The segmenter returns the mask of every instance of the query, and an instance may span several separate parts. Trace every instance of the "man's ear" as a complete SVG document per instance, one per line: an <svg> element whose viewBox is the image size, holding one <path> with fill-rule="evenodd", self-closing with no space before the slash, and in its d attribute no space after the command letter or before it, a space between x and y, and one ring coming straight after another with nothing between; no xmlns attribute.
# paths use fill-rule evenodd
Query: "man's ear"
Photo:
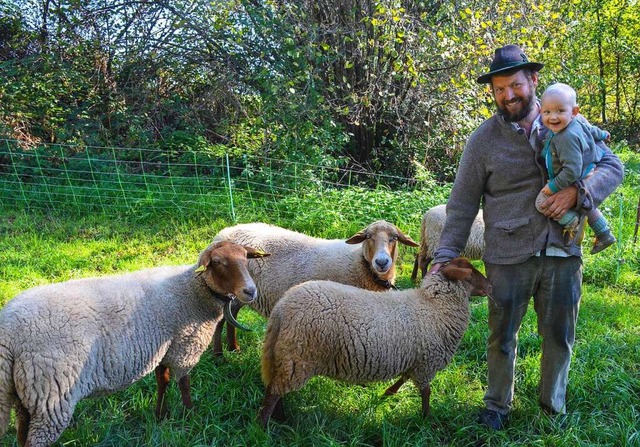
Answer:
<svg viewBox="0 0 640 447"><path fill-rule="evenodd" d="M534 88L537 88L539 79L538 74L537 72L533 72L531 75L531 80L534 86Z"/></svg>

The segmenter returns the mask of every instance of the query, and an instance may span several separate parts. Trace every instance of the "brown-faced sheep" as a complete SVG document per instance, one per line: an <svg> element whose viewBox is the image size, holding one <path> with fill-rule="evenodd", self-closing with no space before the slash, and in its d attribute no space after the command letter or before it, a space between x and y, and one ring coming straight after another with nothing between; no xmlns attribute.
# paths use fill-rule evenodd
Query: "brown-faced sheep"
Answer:
<svg viewBox="0 0 640 447"><path fill-rule="evenodd" d="M162 416L165 411L164 397L170 374L178 380L184 404L191 407L188 374L210 342L217 320L222 319L223 303L235 297L246 303L256 299L257 289L247 270L247 258L267 256L263 252L227 242L212 243L202 252L196 265L151 268L127 274L75 280L32 288L18 295L0 311L0 436L6 432L12 406L16 409L17 436L20 445L34 447L49 445L57 440L70 421L77 403L84 398L113 392L128 386L155 370L158 386L157 416Z"/></svg>
<svg viewBox="0 0 640 447"><path fill-rule="evenodd" d="M436 373L447 365L457 348L469 321L469 296L490 294L491 286L486 278L464 258L456 258L446 265L436 274L426 276L418 289L377 293L329 281L310 281L290 289L274 308L268 323L262 354L262 376L266 391L258 421L265 426L275 410L277 416L282 416L281 397L288 393L300 389L312 376L321 375L353 383L362 383L388 380L400 376L400 380L386 391L393 394L405 380L412 379L422 394L422 414L425 418L429 412L430 384Z"/></svg>

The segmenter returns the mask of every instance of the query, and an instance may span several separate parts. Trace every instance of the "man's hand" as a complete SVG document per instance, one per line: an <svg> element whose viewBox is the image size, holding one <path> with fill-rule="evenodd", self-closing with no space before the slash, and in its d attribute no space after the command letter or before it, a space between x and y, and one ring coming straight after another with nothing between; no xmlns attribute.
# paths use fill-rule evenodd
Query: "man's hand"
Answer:
<svg viewBox="0 0 640 447"><path fill-rule="evenodd" d="M428 273L432 275L437 274L440 269L446 264L442 263L434 263L436 264L432 264L428 272Z"/></svg>
<svg viewBox="0 0 640 447"><path fill-rule="evenodd" d="M570 185L547 198L547 199L541 206L542 211L546 216L555 220L560 219L569 209L573 209L576 205L577 202L578 192L576 185Z"/></svg>

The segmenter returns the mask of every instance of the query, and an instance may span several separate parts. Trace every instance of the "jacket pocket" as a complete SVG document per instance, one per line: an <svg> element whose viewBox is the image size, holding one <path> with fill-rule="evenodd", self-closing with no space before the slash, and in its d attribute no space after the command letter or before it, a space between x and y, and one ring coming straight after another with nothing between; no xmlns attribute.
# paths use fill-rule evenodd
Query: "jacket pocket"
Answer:
<svg viewBox="0 0 640 447"><path fill-rule="evenodd" d="M532 253L533 247L533 236L531 228L531 218L527 217L522 217L496 222L493 228L486 228L486 238L487 248L492 247L491 250L497 258L510 258Z"/></svg>

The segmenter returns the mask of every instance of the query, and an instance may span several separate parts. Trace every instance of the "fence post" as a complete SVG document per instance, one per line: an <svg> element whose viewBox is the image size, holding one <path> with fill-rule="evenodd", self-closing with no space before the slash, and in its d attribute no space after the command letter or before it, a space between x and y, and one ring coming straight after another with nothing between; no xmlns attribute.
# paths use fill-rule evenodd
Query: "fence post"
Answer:
<svg viewBox="0 0 640 447"><path fill-rule="evenodd" d="M622 245L621 240L622 242L623 212L623 198L622 194L618 194L619 200L619 222L617 246L616 278L615 282L617 285L620 275L621 265L625 260L621 257L622 253Z"/></svg>
<svg viewBox="0 0 640 447"><path fill-rule="evenodd" d="M227 181L230 200L230 205L231 215L233 223L236 223L236 218L235 214L233 196L232 191L232 187L230 175L230 170L228 153L225 153L226 167Z"/></svg>
<svg viewBox="0 0 640 447"><path fill-rule="evenodd" d="M634 231L633 243L635 247L635 245L637 241L638 230L640 225L640 196L639 199L637 207L636 219Z"/></svg>
<svg viewBox="0 0 640 447"><path fill-rule="evenodd" d="M13 166L14 174L18 183L23 200L28 210L29 207L29 203L27 200L22 181L16 167L16 162L14 159L14 155L10 145L9 140L5 140L6 145L8 149L12 166Z"/></svg>

